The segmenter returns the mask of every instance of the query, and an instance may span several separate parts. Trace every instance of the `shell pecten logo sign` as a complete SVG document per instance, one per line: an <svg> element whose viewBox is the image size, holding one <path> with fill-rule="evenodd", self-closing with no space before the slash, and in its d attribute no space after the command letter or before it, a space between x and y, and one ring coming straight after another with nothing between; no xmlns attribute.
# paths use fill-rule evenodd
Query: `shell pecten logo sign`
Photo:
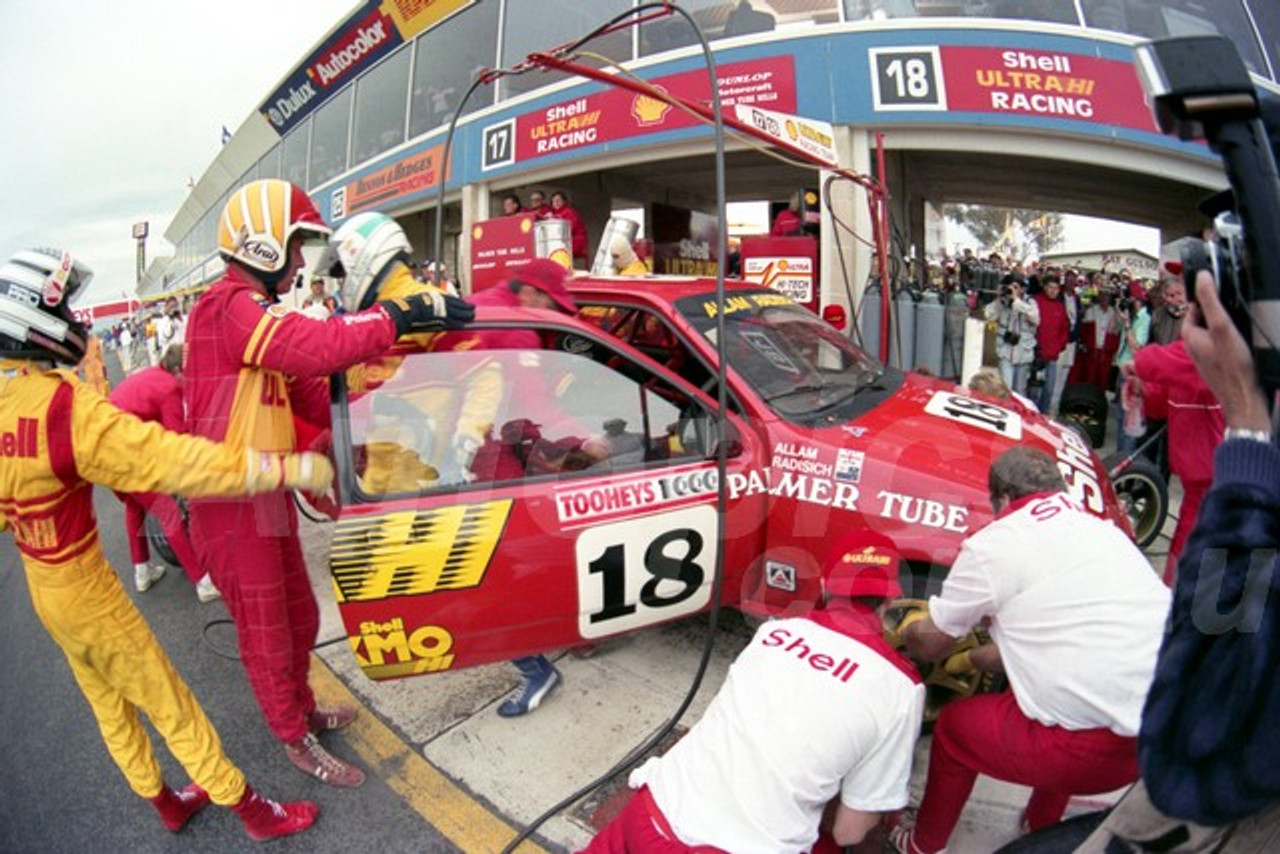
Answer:
<svg viewBox="0 0 1280 854"><path fill-rule="evenodd" d="M640 126L649 126L662 123L671 108L669 104L652 96L638 95L632 100L631 111L632 115ZM653 86L655 90L667 95L667 90L660 86Z"/></svg>

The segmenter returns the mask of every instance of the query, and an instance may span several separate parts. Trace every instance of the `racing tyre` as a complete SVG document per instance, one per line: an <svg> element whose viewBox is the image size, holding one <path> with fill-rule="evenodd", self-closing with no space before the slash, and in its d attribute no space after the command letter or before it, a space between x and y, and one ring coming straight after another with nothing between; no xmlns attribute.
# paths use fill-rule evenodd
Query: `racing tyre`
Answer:
<svg viewBox="0 0 1280 854"><path fill-rule="evenodd" d="M1105 809L1076 816L1024 836L1011 842L997 850L996 854L1060 854L1073 851L1087 839L1102 823L1109 814L1111 809Z"/></svg>
<svg viewBox="0 0 1280 854"><path fill-rule="evenodd" d="M182 567L170 545L159 522L149 513L145 518L144 528L150 549L168 564L174 567Z"/></svg>
<svg viewBox="0 0 1280 854"><path fill-rule="evenodd" d="M1104 463L1119 501L1129 519L1135 542L1139 548L1144 550L1153 544L1163 529L1169 510L1167 482L1155 464L1141 456L1129 459L1123 454L1116 454L1107 458Z"/></svg>
<svg viewBox="0 0 1280 854"><path fill-rule="evenodd" d="M1084 429L1093 448L1100 448L1105 442L1108 405L1105 391L1098 387L1087 383L1077 383L1066 386L1063 392L1059 407L1059 419L1074 422Z"/></svg>

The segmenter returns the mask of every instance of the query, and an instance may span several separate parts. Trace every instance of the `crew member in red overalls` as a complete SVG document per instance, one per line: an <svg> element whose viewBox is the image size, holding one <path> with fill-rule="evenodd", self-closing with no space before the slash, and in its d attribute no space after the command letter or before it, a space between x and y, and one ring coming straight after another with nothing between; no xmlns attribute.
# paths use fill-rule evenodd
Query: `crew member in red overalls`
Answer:
<svg viewBox="0 0 1280 854"><path fill-rule="evenodd" d="M194 586L201 601L208 602L218 598L218 592L201 565L188 536L183 512L172 496L162 493L118 494L125 508L125 522L134 569L135 588L139 593L146 592L166 571L164 565L150 565L150 551L145 526L146 515L150 514L159 522L171 549ZM181 383L183 353L181 344L173 344L166 349L157 365L135 372L111 393L110 400L117 407L145 421L159 423L170 432L186 432Z"/></svg>
<svg viewBox="0 0 1280 854"><path fill-rule="evenodd" d="M294 413L323 428L329 425L327 376L386 350L398 335L461 325L474 312L464 301L437 295L383 301L363 312L319 320L284 309L276 300L303 267L303 238L325 238L330 231L302 189L282 180L269 179L250 182L231 195L219 220L218 245L228 270L197 303L188 320L185 394L189 432L217 440L288 452L295 447ZM280 494L248 500L191 502L191 537L236 623L242 662L268 725L296 767L331 785L350 787L362 784L364 772L324 750L314 733L347 726L356 713L350 706L319 709L308 681L310 655L319 627L318 609L298 539L296 514L290 496Z"/></svg>
<svg viewBox="0 0 1280 854"><path fill-rule="evenodd" d="M1179 340L1167 345L1149 345L1136 351L1133 362L1125 366L1124 372L1128 378L1122 395L1138 394L1147 418L1168 420L1169 471L1178 476L1183 488L1183 496L1163 575L1165 583L1172 587L1176 577L1177 561L1196 522L1200 505L1212 482L1214 453L1223 438L1225 423L1220 404L1200 375L1183 342Z"/></svg>

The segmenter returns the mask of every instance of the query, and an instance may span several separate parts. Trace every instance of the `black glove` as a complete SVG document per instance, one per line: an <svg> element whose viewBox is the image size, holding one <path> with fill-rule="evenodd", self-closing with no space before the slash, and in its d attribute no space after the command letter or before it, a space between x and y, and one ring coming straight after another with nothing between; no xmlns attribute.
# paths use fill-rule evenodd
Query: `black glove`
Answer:
<svg viewBox="0 0 1280 854"><path fill-rule="evenodd" d="M394 322L398 337L411 333L436 331L460 328L473 319L475 314L474 306L461 299L440 293L432 292L411 295L404 297L381 300L377 302Z"/></svg>

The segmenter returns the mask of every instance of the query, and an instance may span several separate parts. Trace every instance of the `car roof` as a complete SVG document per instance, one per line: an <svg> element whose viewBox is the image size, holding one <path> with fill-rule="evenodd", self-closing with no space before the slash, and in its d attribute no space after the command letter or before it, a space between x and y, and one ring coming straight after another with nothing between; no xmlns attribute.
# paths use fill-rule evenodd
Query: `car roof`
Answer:
<svg viewBox="0 0 1280 854"><path fill-rule="evenodd" d="M572 277L568 284L568 289L576 298L589 296L598 299L602 297L626 298L630 301L642 301L654 304L672 304L684 298L694 296L713 296L716 288L715 278L699 277L655 276L641 277L601 276L580 274ZM740 291L759 291L763 289L762 285L737 280L725 279L725 293Z"/></svg>

